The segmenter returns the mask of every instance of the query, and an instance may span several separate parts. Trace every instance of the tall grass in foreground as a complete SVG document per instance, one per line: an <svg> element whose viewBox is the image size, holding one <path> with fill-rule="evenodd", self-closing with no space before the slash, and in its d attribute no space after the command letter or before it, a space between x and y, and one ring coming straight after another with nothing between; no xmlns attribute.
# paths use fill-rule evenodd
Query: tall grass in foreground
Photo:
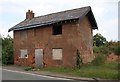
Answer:
<svg viewBox="0 0 120 82"><path fill-rule="evenodd" d="M47 71L56 73L69 75L73 76L84 77L96 78L107 79L118 79L118 64L115 62L109 62L111 63L106 62L102 65L98 65L96 66L90 63L91 64L84 65L81 69L75 68L67 68L63 67L55 68L46 68L40 69L43 71Z"/></svg>

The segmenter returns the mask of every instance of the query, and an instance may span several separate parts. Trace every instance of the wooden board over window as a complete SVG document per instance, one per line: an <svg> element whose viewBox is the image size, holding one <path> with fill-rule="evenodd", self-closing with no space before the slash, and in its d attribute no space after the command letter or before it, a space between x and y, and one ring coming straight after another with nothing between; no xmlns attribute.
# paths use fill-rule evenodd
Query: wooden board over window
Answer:
<svg viewBox="0 0 120 82"><path fill-rule="evenodd" d="M52 58L55 60L62 60L62 49L52 49Z"/></svg>
<svg viewBox="0 0 120 82"><path fill-rule="evenodd" d="M21 49L20 51L21 55L20 53L20 58L28 58L28 54L27 49Z"/></svg>
<svg viewBox="0 0 120 82"><path fill-rule="evenodd" d="M20 30L20 35L21 39L26 39L27 37L27 31L26 30L22 30L21 32Z"/></svg>

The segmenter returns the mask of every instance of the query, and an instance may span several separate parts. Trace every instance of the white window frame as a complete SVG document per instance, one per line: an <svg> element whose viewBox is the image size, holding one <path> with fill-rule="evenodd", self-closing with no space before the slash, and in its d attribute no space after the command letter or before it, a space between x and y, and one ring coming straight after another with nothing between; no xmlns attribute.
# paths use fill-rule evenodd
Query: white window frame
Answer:
<svg viewBox="0 0 120 82"><path fill-rule="evenodd" d="M63 49L61 48L53 48L52 51L52 59L55 60L62 60L63 54Z"/></svg>
<svg viewBox="0 0 120 82"><path fill-rule="evenodd" d="M27 49L21 49L20 52L20 57L18 58L28 58L28 53Z"/></svg>

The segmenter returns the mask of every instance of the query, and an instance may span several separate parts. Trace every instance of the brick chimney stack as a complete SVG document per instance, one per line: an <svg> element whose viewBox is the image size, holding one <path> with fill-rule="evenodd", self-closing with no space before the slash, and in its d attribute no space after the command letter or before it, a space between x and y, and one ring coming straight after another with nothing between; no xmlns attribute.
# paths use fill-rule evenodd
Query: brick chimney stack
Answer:
<svg viewBox="0 0 120 82"><path fill-rule="evenodd" d="M33 11L28 10L28 12L26 12L26 19L32 20L30 19L34 18L34 14Z"/></svg>

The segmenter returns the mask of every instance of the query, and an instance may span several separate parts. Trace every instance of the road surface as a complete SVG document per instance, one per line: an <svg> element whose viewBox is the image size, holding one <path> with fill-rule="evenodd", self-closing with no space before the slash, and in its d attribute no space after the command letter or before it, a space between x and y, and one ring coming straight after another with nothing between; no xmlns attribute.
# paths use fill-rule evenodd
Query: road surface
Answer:
<svg viewBox="0 0 120 82"><path fill-rule="evenodd" d="M25 72L17 71L10 70L4 69L2 69L2 80L64 80L68 81L72 82L70 81L75 82L88 82L86 81L75 81L71 79L60 78L47 76L34 74Z"/></svg>
<svg viewBox="0 0 120 82"><path fill-rule="evenodd" d="M40 75L29 73L17 71L8 70L4 69L2 69L2 80L71 80L69 79L59 78L47 76Z"/></svg>

